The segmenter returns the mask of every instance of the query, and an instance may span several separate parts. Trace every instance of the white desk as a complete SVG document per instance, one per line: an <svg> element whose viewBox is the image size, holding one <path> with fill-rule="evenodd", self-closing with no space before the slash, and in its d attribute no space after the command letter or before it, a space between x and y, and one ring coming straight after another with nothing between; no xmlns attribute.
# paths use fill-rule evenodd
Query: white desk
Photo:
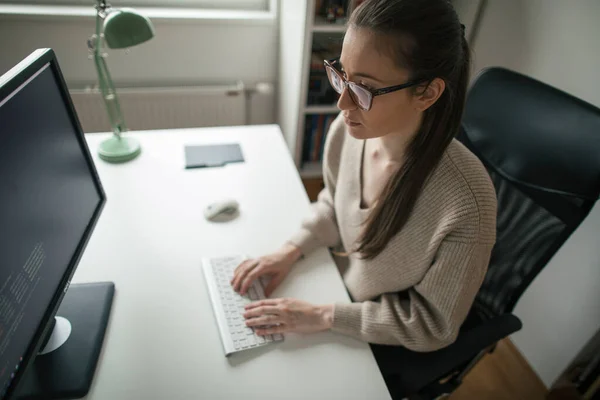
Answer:
<svg viewBox="0 0 600 400"><path fill-rule="evenodd" d="M367 344L332 332L305 336L288 334L283 343L252 350L225 358L199 262L201 257L244 253L255 256L275 250L297 229L309 210L309 202L278 126L262 126L139 132L128 134L140 138L143 153L134 161L119 165L106 164L96 156L97 145L107 135L89 134L87 139L108 198L107 203L72 282L114 281L116 293L101 356L89 399L114 400L126 399L161 400L190 399L303 399L390 399L388 392ZM274 295L294 297L321 304L350 300L332 259L324 249L301 261ZM228 165L223 168L184 170L184 144L204 144L218 142L240 142L246 163ZM206 222L201 211L207 203L225 197L234 197L240 201L241 215L232 222L218 224Z"/></svg>

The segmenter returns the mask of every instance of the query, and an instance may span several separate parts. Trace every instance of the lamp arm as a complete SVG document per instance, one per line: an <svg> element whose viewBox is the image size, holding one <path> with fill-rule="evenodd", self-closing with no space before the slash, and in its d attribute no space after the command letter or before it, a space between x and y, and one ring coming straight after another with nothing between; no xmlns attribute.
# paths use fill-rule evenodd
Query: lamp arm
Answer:
<svg viewBox="0 0 600 400"><path fill-rule="evenodd" d="M96 20L96 41L93 54L95 64L97 71L100 90L105 104L113 132L118 136L127 130L114 85L109 72L105 59L102 54L102 24L101 9L98 9Z"/></svg>

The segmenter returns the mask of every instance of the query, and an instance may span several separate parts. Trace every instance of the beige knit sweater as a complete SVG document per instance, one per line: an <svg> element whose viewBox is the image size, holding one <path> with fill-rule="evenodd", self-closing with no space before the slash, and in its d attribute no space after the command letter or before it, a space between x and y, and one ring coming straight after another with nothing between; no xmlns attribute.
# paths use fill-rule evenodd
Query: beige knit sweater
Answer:
<svg viewBox="0 0 600 400"><path fill-rule="evenodd" d="M480 161L456 139L450 145L424 187L404 228L393 237L381 254L372 260L362 260L354 254L349 256L343 278L354 302L335 304L332 330L372 343L398 345L417 351L431 351L447 346L454 341L486 273L491 251L495 242L496 222L496 194L490 178ZM345 124L339 116L332 124L326 141L323 171L325 187L314 204L312 216L304 222L302 228L291 240L305 255L318 246L336 247L351 250L360 236L361 226L370 210L360 208L361 198L360 178L364 141L355 139L345 132Z"/></svg>

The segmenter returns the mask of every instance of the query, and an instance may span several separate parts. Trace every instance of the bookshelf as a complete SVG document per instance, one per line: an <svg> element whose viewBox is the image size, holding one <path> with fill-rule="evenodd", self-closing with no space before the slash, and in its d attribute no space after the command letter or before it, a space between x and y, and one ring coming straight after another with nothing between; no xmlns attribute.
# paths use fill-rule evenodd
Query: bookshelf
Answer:
<svg viewBox="0 0 600 400"><path fill-rule="evenodd" d="M330 86L323 65L323 60L339 56L346 27L346 18L361 0L281 0L279 24L280 31L279 64L280 76L278 92L279 103L278 120L297 167L303 179L320 179L322 174L322 157L324 141L329 125L339 111L336 105L337 95ZM333 4L339 5L344 12L333 20L328 21L326 15L327 7Z"/></svg>

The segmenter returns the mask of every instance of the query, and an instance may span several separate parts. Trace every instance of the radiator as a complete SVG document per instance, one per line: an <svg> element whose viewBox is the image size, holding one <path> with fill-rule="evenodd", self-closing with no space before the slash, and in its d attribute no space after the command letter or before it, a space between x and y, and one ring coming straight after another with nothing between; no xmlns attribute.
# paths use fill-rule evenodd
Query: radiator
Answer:
<svg viewBox="0 0 600 400"><path fill-rule="evenodd" d="M257 92L245 89L241 83L230 85L182 87L139 88L117 88L117 94L128 130L140 130L242 125L256 122L252 115L261 110L252 110L252 104L269 107L273 100L273 90ZM98 89L89 89L85 90L71 90L70 93L84 132L106 132L111 130L104 104ZM267 112L266 120L275 118L269 117ZM266 118L262 109L262 119ZM257 123L266 123L261 120Z"/></svg>

